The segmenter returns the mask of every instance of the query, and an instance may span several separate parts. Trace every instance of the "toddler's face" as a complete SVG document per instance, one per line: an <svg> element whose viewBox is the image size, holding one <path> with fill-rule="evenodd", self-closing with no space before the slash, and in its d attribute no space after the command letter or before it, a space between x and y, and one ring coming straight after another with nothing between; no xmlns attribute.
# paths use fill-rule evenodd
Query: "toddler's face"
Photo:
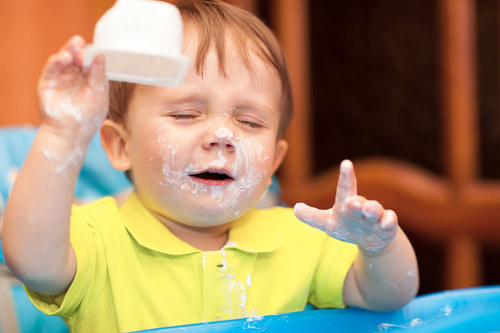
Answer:
<svg viewBox="0 0 500 333"><path fill-rule="evenodd" d="M233 220L252 208L259 199L286 153L287 146L284 140L276 140L280 117L281 84L279 76L254 55L251 59L255 65L255 71L252 75L239 59L232 60L226 67L227 78L220 74L216 55L211 51L206 60L203 75L198 75L192 67L182 86L173 88L143 86L137 87L128 110L129 138L126 143L137 193L148 208L161 219L166 218L189 226L202 227L219 225Z"/></svg>

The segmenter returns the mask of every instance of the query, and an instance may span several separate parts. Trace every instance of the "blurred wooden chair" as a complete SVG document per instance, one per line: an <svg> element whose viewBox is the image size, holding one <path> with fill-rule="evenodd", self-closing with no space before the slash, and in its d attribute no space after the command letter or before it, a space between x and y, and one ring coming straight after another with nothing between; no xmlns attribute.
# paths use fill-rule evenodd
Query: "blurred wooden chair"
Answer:
<svg viewBox="0 0 500 333"><path fill-rule="evenodd" d="M476 96L475 35L475 0L439 0L440 54L441 89L440 93L442 122L444 176L440 177L412 164L392 159L362 159L354 161L360 194L380 201L383 205L396 211L405 229L445 244L444 288L451 289L477 286L482 284L482 270L481 247L484 242L498 241L500 233L500 182L485 182L478 178L478 112ZM320 208L329 208L333 205L338 174L337 167L319 175L313 175L311 163L311 121L309 85L308 0L276 0L276 10L279 36L287 53L295 99L295 114L288 136L290 151L280 171L280 180L285 201L291 204L301 201Z"/></svg>

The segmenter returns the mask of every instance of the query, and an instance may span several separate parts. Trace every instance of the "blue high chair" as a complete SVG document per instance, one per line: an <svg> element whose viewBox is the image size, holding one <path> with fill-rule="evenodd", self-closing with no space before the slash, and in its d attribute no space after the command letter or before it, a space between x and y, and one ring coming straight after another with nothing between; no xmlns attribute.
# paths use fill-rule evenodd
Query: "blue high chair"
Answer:
<svg viewBox="0 0 500 333"><path fill-rule="evenodd" d="M6 266L0 250L0 333L67 333L68 329L60 318L46 315L39 311L29 300L20 282L14 278ZM116 171L109 163L100 143L99 135L95 135L91 142L75 190L75 197L79 202L91 201L104 196L113 195L123 192L131 188L131 184L122 172ZM26 157L37 130L35 126L0 127L0 219L13 184L14 180Z"/></svg>
<svg viewBox="0 0 500 333"><path fill-rule="evenodd" d="M158 333L246 333L254 332L277 333L326 332L344 333L373 332L448 333L483 333L500 332L500 286L492 286L446 291L419 296L399 310L387 312L380 312L368 311L355 308L337 309L320 309L275 315L262 316L165 328L145 330L139 332Z"/></svg>

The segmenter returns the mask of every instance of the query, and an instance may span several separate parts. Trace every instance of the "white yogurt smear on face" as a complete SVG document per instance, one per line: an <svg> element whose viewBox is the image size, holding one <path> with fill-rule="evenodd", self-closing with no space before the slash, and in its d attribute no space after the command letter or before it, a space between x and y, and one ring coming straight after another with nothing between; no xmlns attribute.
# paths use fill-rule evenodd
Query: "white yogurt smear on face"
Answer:
<svg viewBox="0 0 500 333"><path fill-rule="evenodd" d="M228 129L224 127L220 127L214 134L215 138L220 139L224 139L233 140L234 136L232 132Z"/></svg>
<svg viewBox="0 0 500 333"><path fill-rule="evenodd" d="M232 131L225 127L221 127L213 133L212 138L214 142L224 142L211 149L219 149L216 159L205 164L189 164L182 170L178 170L175 165L178 152L178 148L173 139L176 134L167 129L159 128L157 132L158 142L163 145L159 155L162 160L162 170L163 176L162 185L179 188L196 196L208 195L217 200L222 210L226 210L235 206L242 196L250 196L257 185L261 182L267 171L257 166L270 159L268 158L262 145L252 138L235 137ZM220 186L213 186L202 184L193 179L188 175L205 171L212 169L223 169L229 171L235 180L228 185ZM231 154L236 155L230 158Z"/></svg>

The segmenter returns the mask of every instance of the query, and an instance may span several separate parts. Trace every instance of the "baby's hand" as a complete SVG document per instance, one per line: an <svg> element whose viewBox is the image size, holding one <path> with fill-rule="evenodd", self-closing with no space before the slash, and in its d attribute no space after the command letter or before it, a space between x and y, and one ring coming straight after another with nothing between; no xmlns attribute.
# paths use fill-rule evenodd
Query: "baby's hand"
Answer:
<svg viewBox="0 0 500 333"><path fill-rule="evenodd" d="M396 235L397 231L397 217L393 210L385 210L379 202L365 199L365 198L357 195L357 190L356 179L352 162L347 159L341 163L335 203L331 209L325 210L320 210L301 203L296 204L294 208L295 215L303 222L309 225L326 232L330 236L340 240L355 244L369 252L375 252L385 247L390 244Z"/></svg>
<svg viewBox="0 0 500 333"><path fill-rule="evenodd" d="M76 140L89 140L99 128L102 122L106 117L108 109L108 83L105 76L105 69L104 59L102 55L95 58L91 66L83 67L83 49L85 42L81 36L73 36L59 52L51 56L47 62L38 83L38 94L39 104L43 125L49 126L60 134Z"/></svg>

